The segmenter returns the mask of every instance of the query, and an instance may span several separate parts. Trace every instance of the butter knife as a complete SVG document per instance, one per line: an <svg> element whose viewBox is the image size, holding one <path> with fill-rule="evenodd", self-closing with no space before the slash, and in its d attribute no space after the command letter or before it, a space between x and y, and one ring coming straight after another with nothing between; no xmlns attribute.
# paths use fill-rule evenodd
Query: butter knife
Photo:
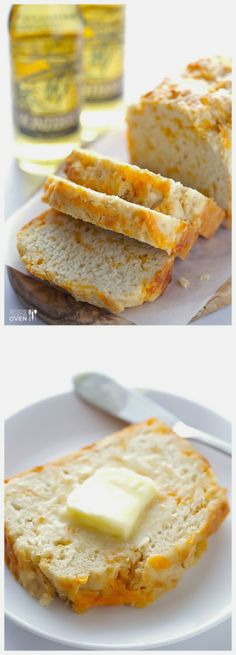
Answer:
<svg viewBox="0 0 236 655"><path fill-rule="evenodd" d="M125 388L109 377L98 373L89 372L75 376L73 381L75 390L80 397L106 412L128 423L136 423L152 417L156 417L165 423L180 437L191 439L203 444L211 447L227 455L231 456L232 452L231 444L220 439L208 433L186 424L180 420L177 416L137 390Z"/></svg>

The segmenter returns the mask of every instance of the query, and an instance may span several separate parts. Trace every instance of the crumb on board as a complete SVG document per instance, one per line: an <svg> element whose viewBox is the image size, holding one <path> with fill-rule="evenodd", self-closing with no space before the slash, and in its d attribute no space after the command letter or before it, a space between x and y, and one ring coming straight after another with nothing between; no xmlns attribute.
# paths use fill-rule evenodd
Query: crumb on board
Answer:
<svg viewBox="0 0 236 655"><path fill-rule="evenodd" d="M190 280L186 279L188 278L180 277L178 280L178 284L183 288L187 288L190 284Z"/></svg>
<svg viewBox="0 0 236 655"><path fill-rule="evenodd" d="M201 275L200 276L200 280L208 280L210 279L210 275L206 273Z"/></svg>

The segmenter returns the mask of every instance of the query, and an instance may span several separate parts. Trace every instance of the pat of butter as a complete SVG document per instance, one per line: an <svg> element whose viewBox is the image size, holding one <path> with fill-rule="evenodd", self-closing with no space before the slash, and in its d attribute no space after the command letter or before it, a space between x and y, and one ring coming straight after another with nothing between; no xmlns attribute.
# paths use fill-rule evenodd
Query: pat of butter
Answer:
<svg viewBox="0 0 236 655"><path fill-rule="evenodd" d="M67 498L67 508L70 515L82 525L92 527L108 534L126 539L130 536L142 514L150 502L157 494L157 488L153 480L146 476L140 475L129 469L124 467L101 467L83 483L77 485Z"/></svg>

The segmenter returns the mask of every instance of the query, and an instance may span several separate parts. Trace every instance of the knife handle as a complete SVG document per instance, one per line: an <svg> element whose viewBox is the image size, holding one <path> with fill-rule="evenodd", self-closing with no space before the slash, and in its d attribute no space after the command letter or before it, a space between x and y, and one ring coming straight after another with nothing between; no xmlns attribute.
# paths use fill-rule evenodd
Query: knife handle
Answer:
<svg viewBox="0 0 236 655"><path fill-rule="evenodd" d="M209 446L227 455L232 456L232 448L231 444L220 439L206 432L199 430L180 421L177 421L173 427L173 431L180 436L191 440L191 439Z"/></svg>

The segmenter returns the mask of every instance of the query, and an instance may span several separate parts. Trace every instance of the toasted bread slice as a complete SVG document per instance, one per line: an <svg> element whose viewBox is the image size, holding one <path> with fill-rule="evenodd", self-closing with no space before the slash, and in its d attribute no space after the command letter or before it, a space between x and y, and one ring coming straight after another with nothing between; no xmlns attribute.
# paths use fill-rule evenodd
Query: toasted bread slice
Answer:
<svg viewBox="0 0 236 655"><path fill-rule="evenodd" d="M141 97L139 102L129 107L127 115L129 151L132 163L173 178L185 185L196 189L205 195L213 198L225 213L228 224L231 218L231 116L232 95L231 90L231 62L220 57L211 57L190 64L180 76L175 79L166 79L153 90Z"/></svg>
<svg viewBox="0 0 236 655"><path fill-rule="evenodd" d="M70 601L76 612L95 606L128 604L143 607L165 592L173 588L182 577L186 568L195 563L206 547L208 537L218 529L229 510L226 491L218 486L215 476L208 462L185 440L178 437L166 426L156 419L150 419L145 422L125 429L61 459L14 477L7 481L5 499L6 561L12 572L26 589L43 603L47 605L56 593L65 601ZM145 512L132 536L125 540L109 536L97 530L81 526L70 518L66 510L67 497L76 485L82 482L96 470L103 466L127 467L154 480L160 493Z"/></svg>
<svg viewBox="0 0 236 655"><path fill-rule="evenodd" d="M185 258L199 235L188 222L127 201L115 196L107 195L76 184L68 180L55 176L50 176L46 182L44 188L43 200L55 209L63 212L73 217L112 231L120 233L163 250L170 254Z"/></svg>
<svg viewBox="0 0 236 655"><path fill-rule="evenodd" d="M113 160L91 152L80 149L76 149L66 158L64 170L68 178L74 182L109 195L117 195L126 200L175 217L189 222L198 233L206 238L211 238L215 233L224 218L224 212L214 201L195 190L184 186L181 183L154 173L146 169L142 169L137 166Z"/></svg>
<svg viewBox="0 0 236 655"><path fill-rule="evenodd" d="M26 225L17 235L17 247L23 262L30 273L69 292L75 299L88 302L99 307L104 307L112 312L122 312L126 307L139 305L146 301L151 301L161 295L172 278L173 258L163 251L155 249L148 245L109 231L104 230L93 225L72 218L55 210L49 210Z"/></svg>

